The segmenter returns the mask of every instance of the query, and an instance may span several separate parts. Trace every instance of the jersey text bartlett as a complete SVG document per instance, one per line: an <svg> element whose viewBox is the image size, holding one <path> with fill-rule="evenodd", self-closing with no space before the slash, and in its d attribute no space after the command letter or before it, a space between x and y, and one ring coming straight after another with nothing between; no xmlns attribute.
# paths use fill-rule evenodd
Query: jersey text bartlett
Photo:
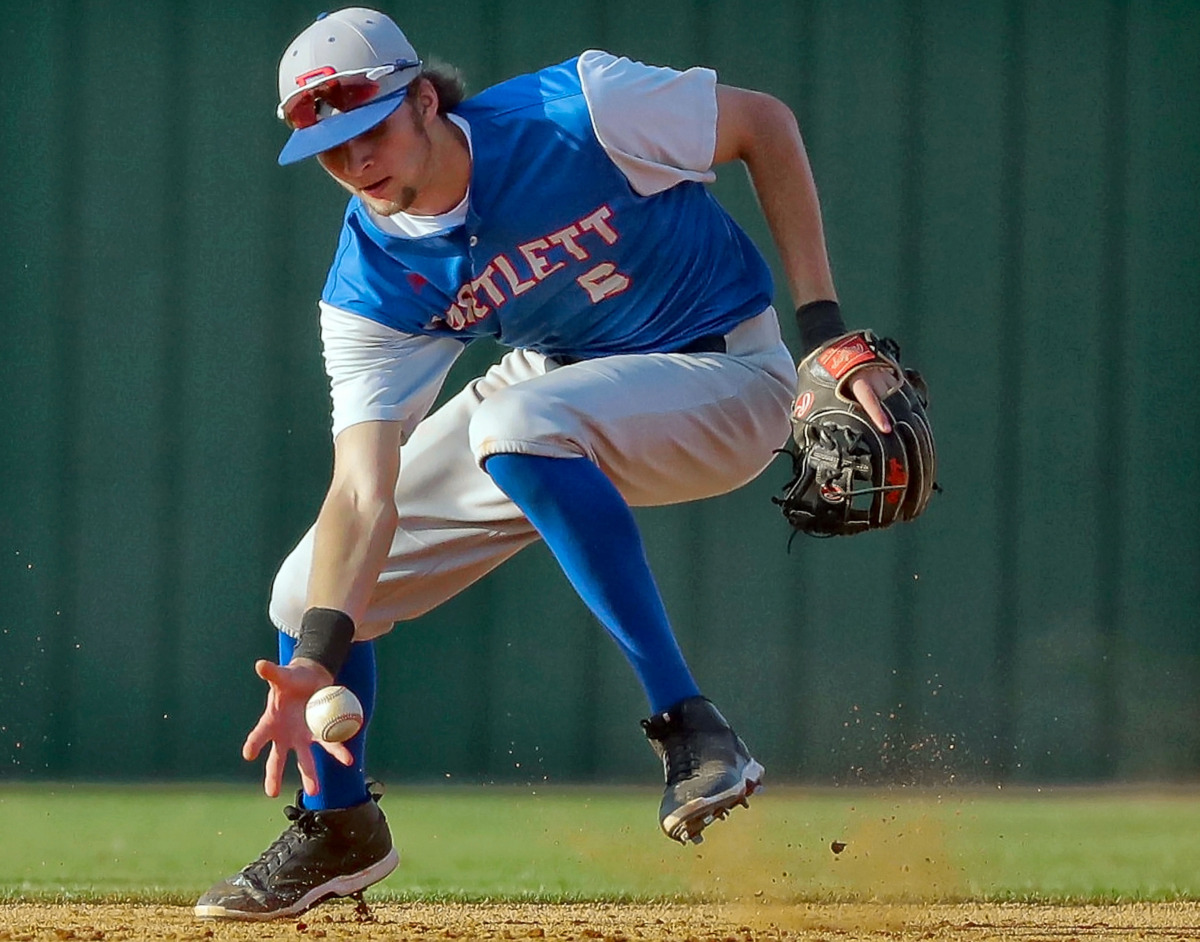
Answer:
<svg viewBox="0 0 1200 942"><path fill-rule="evenodd" d="M590 234L609 247L617 242L619 235L609 221L613 214L608 206L602 206L577 222L517 246L515 253L528 271L528 278L523 278L513 261L505 254L497 255L476 278L462 285L455 294L455 300L441 319L453 330L461 330L485 317L490 311L523 294L572 262L588 262L594 259L587 246L589 240L580 238ZM613 262L603 261L574 278L576 284L586 293L593 304L623 292L631 283L628 277L617 270ZM558 249L566 256L558 257Z"/></svg>

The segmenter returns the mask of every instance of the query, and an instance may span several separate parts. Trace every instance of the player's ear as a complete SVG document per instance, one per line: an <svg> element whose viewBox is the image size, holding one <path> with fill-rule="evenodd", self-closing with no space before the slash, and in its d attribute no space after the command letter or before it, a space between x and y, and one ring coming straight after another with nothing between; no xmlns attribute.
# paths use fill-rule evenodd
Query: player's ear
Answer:
<svg viewBox="0 0 1200 942"><path fill-rule="evenodd" d="M422 119L428 120L439 114L440 98L435 84L423 76L418 76L409 86L409 97L412 101L414 107Z"/></svg>

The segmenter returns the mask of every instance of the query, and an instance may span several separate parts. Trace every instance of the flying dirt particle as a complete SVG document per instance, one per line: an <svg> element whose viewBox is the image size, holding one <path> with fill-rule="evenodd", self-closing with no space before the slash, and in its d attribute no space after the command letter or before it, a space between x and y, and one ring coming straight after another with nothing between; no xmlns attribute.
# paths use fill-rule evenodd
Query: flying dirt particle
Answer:
<svg viewBox="0 0 1200 942"><path fill-rule="evenodd" d="M835 854L840 854L845 849L847 845L845 842L835 840L831 842L830 847L831 851Z"/></svg>

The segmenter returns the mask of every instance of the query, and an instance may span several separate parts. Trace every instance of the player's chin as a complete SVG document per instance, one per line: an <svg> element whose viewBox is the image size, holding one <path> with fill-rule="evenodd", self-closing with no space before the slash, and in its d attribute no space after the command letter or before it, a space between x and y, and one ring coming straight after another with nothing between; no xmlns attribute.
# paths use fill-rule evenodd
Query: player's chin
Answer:
<svg viewBox="0 0 1200 942"><path fill-rule="evenodd" d="M397 188L392 185L392 180L389 178L371 187L359 189L357 194L375 214L388 216L406 210L412 202L413 195L408 188Z"/></svg>
<svg viewBox="0 0 1200 942"><path fill-rule="evenodd" d="M389 216L403 211L405 207L394 200L376 198L363 194L359 194L362 200L373 213L379 216Z"/></svg>

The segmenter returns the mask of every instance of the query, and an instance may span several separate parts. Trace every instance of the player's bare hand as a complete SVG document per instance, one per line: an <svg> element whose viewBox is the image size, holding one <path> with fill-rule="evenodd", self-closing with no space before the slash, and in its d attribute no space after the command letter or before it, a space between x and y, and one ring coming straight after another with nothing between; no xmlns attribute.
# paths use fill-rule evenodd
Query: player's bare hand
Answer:
<svg viewBox="0 0 1200 942"><path fill-rule="evenodd" d="M288 753L295 752L304 792L310 795L318 794L319 787L311 749L314 739L305 721L304 712L308 699L319 689L332 683L331 674L318 664L306 661L281 666L266 660L258 660L254 670L268 685L267 704L258 722L248 735L242 749L243 758L252 762L269 742L270 748L265 768L264 787L267 796L276 797L280 794ZM339 761L348 766L353 763L353 757L343 743L317 743Z"/></svg>
<svg viewBox="0 0 1200 942"><path fill-rule="evenodd" d="M890 433L892 429L888 416L880 402L894 390L897 378L889 368L878 366L869 366L862 369L850 380L849 391L854 400L862 407L877 429L884 434Z"/></svg>

